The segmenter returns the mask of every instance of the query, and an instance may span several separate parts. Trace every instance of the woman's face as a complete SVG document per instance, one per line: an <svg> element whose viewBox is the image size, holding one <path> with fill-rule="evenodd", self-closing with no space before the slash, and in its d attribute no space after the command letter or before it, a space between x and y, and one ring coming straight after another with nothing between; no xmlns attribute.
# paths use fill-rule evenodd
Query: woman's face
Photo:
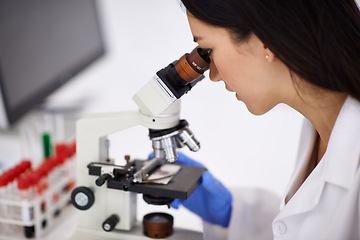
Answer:
<svg viewBox="0 0 360 240"><path fill-rule="evenodd" d="M188 14L188 20L194 39L202 49L211 49L211 60L209 77L213 81L224 81L226 89L236 93L236 98L245 103L249 111L257 116L265 113L270 110L279 103L285 102L296 93L288 68L282 62L276 58L270 50L252 33L246 41L236 42L232 39L231 34L226 28L216 27L207 24L199 20Z"/></svg>

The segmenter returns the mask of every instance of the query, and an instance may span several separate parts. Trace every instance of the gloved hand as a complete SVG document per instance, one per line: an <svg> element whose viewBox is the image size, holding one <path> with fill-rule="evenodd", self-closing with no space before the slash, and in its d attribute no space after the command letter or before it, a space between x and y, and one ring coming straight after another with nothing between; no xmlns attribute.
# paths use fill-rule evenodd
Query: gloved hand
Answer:
<svg viewBox="0 0 360 240"><path fill-rule="evenodd" d="M210 223L220 225L224 227L228 227L230 221L232 206L232 196L229 190L226 189L222 183L215 178L207 171L202 174L202 182L200 185L187 200L175 199L171 205L177 210L181 204L191 211L198 215L204 220ZM191 159L180 152L178 152L178 158L176 163L180 164L200 167L204 167L202 164Z"/></svg>

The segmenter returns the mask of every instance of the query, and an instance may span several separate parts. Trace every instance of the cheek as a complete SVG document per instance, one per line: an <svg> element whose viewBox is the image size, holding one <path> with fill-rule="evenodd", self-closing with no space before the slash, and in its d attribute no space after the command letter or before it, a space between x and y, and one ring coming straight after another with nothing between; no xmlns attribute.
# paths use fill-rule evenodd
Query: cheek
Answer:
<svg viewBox="0 0 360 240"><path fill-rule="evenodd" d="M221 80L222 80L232 89L230 90L237 92L239 95L241 90L244 87L242 82L243 76L244 75L240 68L239 68L237 63L236 61L232 61L228 58L225 58L225 59L221 61L220 60L218 64L215 63L219 74L221 76Z"/></svg>
<svg viewBox="0 0 360 240"><path fill-rule="evenodd" d="M252 57L247 55L233 54L224 55L223 58L219 58L216 64L219 74L223 77L223 81L227 83L230 87L240 95L245 95L249 92L253 94L257 91L261 91L264 86L265 82L264 83L263 69L258 61Z"/></svg>
<svg viewBox="0 0 360 240"><path fill-rule="evenodd" d="M214 64L216 67L216 71L220 78L222 78L218 80L222 80L225 82L230 85L232 85L233 82L232 79L236 79L239 75L238 69L236 66L237 61L228 57L229 56L218 56L215 61L214 59Z"/></svg>
<svg viewBox="0 0 360 240"><path fill-rule="evenodd" d="M238 99L244 102L250 112L256 115L262 115L274 107L278 103L279 83L268 76L265 63L262 63L257 59L250 56L231 54L217 56L214 62L217 68L217 70L222 79L231 90L236 92Z"/></svg>
<svg viewBox="0 0 360 240"><path fill-rule="evenodd" d="M211 61L210 66L209 73L209 77L211 81L221 81L222 79L221 75L220 74L217 69L216 65L215 65L214 61Z"/></svg>

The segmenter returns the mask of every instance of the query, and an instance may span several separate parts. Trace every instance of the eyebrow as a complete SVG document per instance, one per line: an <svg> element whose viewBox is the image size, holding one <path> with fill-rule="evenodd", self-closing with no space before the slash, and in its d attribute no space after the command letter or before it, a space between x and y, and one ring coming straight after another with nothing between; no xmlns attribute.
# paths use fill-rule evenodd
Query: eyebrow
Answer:
<svg viewBox="0 0 360 240"><path fill-rule="evenodd" d="M193 41L195 42L199 42L197 41L201 40L201 37L197 36L193 36Z"/></svg>

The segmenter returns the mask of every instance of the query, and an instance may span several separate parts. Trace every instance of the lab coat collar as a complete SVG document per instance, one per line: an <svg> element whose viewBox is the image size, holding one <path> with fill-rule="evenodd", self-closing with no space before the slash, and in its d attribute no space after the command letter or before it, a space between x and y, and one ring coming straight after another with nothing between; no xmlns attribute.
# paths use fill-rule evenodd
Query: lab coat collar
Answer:
<svg viewBox="0 0 360 240"><path fill-rule="evenodd" d="M311 154L312 150L315 140L316 132L310 121L305 118L302 126L297 159L296 166L293 173L288 185L285 191L285 193L281 202L280 209L281 211L285 206L286 198L293 193L299 184L301 177L304 173L303 173L306 169L308 164L308 160ZM291 197L294 198L298 194L299 190ZM297 209L296 212L304 210ZM287 205L292 201L290 201Z"/></svg>
<svg viewBox="0 0 360 240"><path fill-rule="evenodd" d="M323 177L326 182L334 184L344 188L349 189L352 183L359 164L360 150L360 103L351 97L347 97L347 98L338 116L329 140L327 149L321 161L325 163L324 175Z"/></svg>
<svg viewBox="0 0 360 240"><path fill-rule="evenodd" d="M352 183L359 163L360 149L360 103L351 97L348 97L345 102L338 116L329 140L327 150L320 162L287 204L285 207L285 199L291 189L296 185L300 175L307 166L309 157L312 151L315 140L316 132L314 128L309 121L305 119L302 130L302 135L300 139L300 143L297 166L288 186L280 208L281 210L287 208L286 213L280 213L278 217L284 217L288 215L309 211L317 205L319 201L326 182L332 184L348 189ZM301 197L301 203L295 199Z"/></svg>
<svg viewBox="0 0 360 240"><path fill-rule="evenodd" d="M285 206L285 200L290 190L296 186L302 171L305 171L307 163L306 159L304 159L305 164L301 163L300 168L296 172L292 180L289 185L288 190L285 195L283 199L280 207L281 211L277 218L283 218L288 216L305 212L309 211L315 207L319 202L325 185L325 181L323 180L324 172L324 166L325 162L320 162L316 168L312 172L297 190L290 200L289 200ZM312 147L309 150L309 154L311 154Z"/></svg>

